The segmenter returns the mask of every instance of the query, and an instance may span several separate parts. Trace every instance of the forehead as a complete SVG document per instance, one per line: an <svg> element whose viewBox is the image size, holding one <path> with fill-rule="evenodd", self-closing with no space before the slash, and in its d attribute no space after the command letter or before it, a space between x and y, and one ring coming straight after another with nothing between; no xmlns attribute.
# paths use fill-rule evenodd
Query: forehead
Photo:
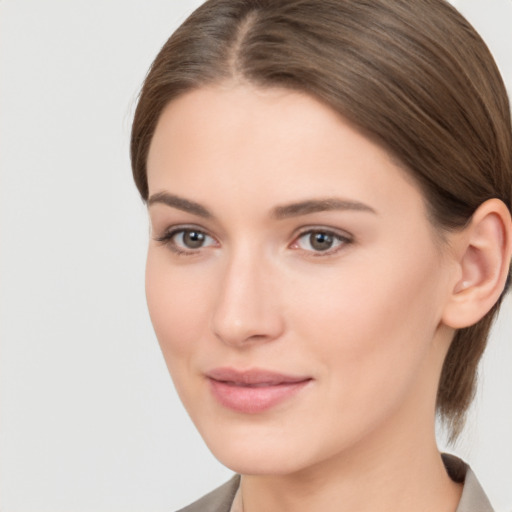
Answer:
<svg viewBox="0 0 512 512"><path fill-rule="evenodd" d="M217 199L240 203L241 208L257 198L276 203L295 201L311 194L325 197L335 195L377 205L386 201L388 208L413 207L424 209L421 193L405 172L382 147L363 135L332 109L306 94L278 88L262 89L246 86L224 84L219 86L201 88L188 93L172 102L164 109L154 134L148 157L148 181L150 194L166 190L189 198L192 193L194 201L210 203ZM399 197L402 204L396 202Z"/></svg>
<svg viewBox="0 0 512 512"><path fill-rule="evenodd" d="M266 154L278 145L283 152L291 150L295 153L300 149L295 143L309 141L313 144L336 124L340 124L341 118L333 110L306 94L279 88L258 88L247 85L240 86L228 83L215 86L205 87L189 92L168 104L160 117L150 149L148 163L151 168L154 147L165 138L164 144L173 143L180 146L180 150L185 150L188 146L182 146L180 142L199 141L203 149L207 150L209 142L217 144L221 141L223 146L231 145L236 149L265 145Z"/></svg>

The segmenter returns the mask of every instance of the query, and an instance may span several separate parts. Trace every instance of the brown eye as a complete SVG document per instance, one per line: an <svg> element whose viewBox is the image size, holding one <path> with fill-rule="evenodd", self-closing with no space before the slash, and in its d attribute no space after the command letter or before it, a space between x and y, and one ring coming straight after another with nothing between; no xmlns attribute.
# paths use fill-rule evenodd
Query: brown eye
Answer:
<svg viewBox="0 0 512 512"><path fill-rule="evenodd" d="M182 232L181 236L182 242L184 246L190 249L196 249L202 247L205 241L206 237L204 233L198 231L192 230L187 230Z"/></svg>
<svg viewBox="0 0 512 512"><path fill-rule="evenodd" d="M344 245L351 243L351 239L349 238L333 232L319 229L320 230L311 230L304 233L298 238L294 245L297 248L314 253L327 253L342 247Z"/></svg>
<svg viewBox="0 0 512 512"><path fill-rule="evenodd" d="M334 237L330 234L322 232L312 232L309 236L309 243L312 248L317 251L322 251L329 250L332 246L334 242Z"/></svg>
<svg viewBox="0 0 512 512"><path fill-rule="evenodd" d="M195 229L179 229L160 239L164 241L172 250L173 246L176 250L186 252L193 252L203 248L216 245L216 240L202 231Z"/></svg>

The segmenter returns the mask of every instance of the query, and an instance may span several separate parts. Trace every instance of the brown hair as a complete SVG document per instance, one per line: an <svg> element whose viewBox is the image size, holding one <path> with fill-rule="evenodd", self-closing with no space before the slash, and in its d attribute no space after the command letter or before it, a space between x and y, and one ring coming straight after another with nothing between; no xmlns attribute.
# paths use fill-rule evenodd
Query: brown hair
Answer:
<svg viewBox="0 0 512 512"><path fill-rule="evenodd" d="M230 80L250 83L262 87L278 86L306 92L328 105L390 151L420 186L426 199L433 224L448 231L465 226L478 206L489 198L500 198L512 211L512 141L510 107L503 82L488 48L469 23L444 0L209 0L196 10L169 39L153 62L141 92L132 128L131 155L134 179L143 199L148 197L146 162L150 144L160 115L167 104L182 94L205 85ZM443 367L437 398L438 411L450 427L453 439L459 433L467 409L474 395L477 369L500 300L476 325L457 331Z"/></svg>

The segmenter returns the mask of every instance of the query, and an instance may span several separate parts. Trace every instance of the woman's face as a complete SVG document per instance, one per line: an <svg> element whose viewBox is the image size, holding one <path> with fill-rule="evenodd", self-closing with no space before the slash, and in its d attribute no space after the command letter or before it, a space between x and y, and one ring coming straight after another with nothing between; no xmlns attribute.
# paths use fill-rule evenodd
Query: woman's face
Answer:
<svg viewBox="0 0 512 512"><path fill-rule="evenodd" d="M453 259L441 245L427 217L423 198L415 185L381 148L360 134L330 109L308 96L284 90L225 85L196 90L171 103L162 114L148 155L151 231L147 264L147 298L152 321L170 372L182 400L203 438L219 460L236 471L255 474L286 474L381 445L388 450L414 442L415 435L433 427L436 386L452 332L442 324L443 309L453 285Z"/></svg>

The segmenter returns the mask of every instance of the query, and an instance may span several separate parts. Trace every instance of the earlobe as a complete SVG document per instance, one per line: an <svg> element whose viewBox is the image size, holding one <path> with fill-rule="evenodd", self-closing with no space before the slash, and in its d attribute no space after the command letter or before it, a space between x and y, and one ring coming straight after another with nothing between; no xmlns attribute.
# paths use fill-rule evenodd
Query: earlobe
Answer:
<svg viewBox="0 0 512 512"><path fill-rule="evenodd" d="M475 212L469 224L457 238L458 270L458 279L450 295L443 314L443 323L455 329L468 327L478 322L492 307L498 300L504 288L511 263L512 243L512 222L510 212L504 203L497 199L491 199L482 204Z"/></svg>

